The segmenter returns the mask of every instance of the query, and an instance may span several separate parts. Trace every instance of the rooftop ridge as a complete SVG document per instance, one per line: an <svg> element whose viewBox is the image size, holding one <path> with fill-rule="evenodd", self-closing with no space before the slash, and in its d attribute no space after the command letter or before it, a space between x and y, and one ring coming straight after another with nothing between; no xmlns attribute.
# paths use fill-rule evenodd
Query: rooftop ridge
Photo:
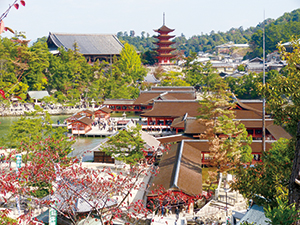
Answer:
<svg viewBox="0 0 300 225"><path fill-rule="evenodd" d="M164 92L173 93L196 93L193 91L184 91L176 90L177 91L169 90L165 91L167 90L160 90L162 91L157 90L153 91L151 90L149 91L142 91L139 93L166 93Z"/></svg>
<svg viewBox="0 0 300 225"><path fill-rule="evenodd" d="M114 34L106 34L100 33L102 34L98 33L73 33L57 32L50 32L51 34L58 35L64 35L73 36L77 35L92 36L98 35L105 36L117 36Z"/></svg>
<svg viewBox="0 0 300 225"><path fill-rule="evenodd" d="M197 102L198 104L199 100L154 100L154 102L159 102L170 103L179 102L186 103L191 102L189 103L196 102Z"/></svg>

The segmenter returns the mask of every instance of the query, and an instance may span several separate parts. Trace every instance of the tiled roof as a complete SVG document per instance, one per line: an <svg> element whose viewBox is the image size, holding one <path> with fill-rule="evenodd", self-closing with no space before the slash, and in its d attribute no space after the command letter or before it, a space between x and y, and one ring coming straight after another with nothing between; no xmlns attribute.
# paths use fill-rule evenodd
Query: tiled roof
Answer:
<svg viewBox="0 0 300 225"><path fill-rule="evenodd" d="M107 55L112 54L114 55L119 54L122 50L123 46L116 36L111 34L74 34L54 33L50 32L47 41L48 45L55 45L57 48L62 46L66 49L74 49L73 45L76 41L79 49L79 52L85 55Z"/></svg>

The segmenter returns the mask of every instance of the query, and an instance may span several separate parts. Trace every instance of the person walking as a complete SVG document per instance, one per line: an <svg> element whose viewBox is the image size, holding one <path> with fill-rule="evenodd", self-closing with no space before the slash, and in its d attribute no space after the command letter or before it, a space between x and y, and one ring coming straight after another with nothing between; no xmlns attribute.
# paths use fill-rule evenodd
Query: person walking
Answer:
<svg viewBox="0 0 300 225"><path fill-rule="evenodd" d="M178 205L175 210L176 218L177 221L179 219L179 215L180 211L178 207Z"/></svg>

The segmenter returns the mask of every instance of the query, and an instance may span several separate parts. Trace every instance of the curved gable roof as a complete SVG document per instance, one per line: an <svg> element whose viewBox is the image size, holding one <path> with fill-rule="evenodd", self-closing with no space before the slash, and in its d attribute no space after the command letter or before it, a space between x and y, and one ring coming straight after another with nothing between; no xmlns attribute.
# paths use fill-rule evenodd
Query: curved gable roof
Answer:
<svg viewBox="0 0 300 225"><path fill-rule="evenodd" d="M85 55L91 54L92 55L97 55L120 54L123 47L122 43L118 39L115 35L111 34L75 34L53 33L50 32L47 42L49 47L55 47L57 48L62 46L66 49L74 49L74 43L77 43L79 50L79 52Z"/></svg>

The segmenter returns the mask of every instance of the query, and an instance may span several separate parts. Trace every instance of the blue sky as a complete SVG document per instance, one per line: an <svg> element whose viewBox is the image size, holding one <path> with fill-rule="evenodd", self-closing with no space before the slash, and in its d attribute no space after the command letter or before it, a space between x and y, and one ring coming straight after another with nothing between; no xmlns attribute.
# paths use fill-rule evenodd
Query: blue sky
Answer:
<svg viewBox="0 0 300 225"><path fill-rule="evenodd" d="M163 12L166 12L166 25L176 31L172 33L178 36L183 33L186 37L203 33L208 33L212 30L216 31L226 31L233 27L237 28L241 26L245 29L251 26L255 26L263 20L264 10L266 18L277 18L286 12L290 12L300 7L300 0L194 0L46 0L25 0L26 6L20 6L19 10L13 8L8 16L4 21L5 25L17 31L25 31L27 38L33 40L43 36L47 36L49 32L80 33L94 33L115 34L120 31L127 31L134 30L137 35L140 35L142 31L154 35L153 29L159 28L162 24ZM0 9L1 15L14 0L0 0ZM9 34L1 34L6 37Z"/></svg>

